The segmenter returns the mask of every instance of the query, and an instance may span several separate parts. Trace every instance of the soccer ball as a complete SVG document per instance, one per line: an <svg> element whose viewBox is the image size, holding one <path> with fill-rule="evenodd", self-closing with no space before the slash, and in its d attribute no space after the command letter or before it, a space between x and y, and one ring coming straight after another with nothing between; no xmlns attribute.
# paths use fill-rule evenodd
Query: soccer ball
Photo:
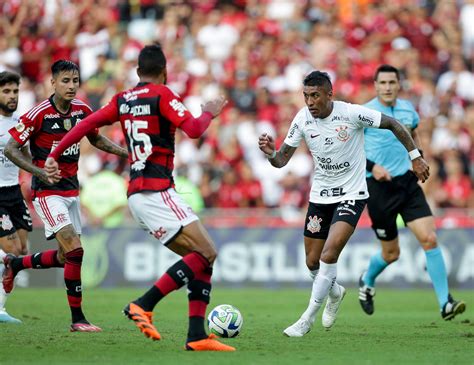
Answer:
<svg viewBox="0 0 474 365"><path fill-rule="evenodd" d="M235 337L240 333L243 323L243 319L242 315L239 310L235 307L231 305L226 304L222 304L217 306L211 310L208 316L208 325L210 332L218 336L226 338L230 338Z"/></svg>

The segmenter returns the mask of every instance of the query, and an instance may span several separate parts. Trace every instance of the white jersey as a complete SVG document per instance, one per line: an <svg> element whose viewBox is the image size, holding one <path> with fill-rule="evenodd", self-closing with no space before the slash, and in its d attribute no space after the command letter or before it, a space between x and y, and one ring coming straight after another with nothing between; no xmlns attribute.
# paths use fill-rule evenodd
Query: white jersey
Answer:
<svg viewBox="0 0 474 365"><path fill-rule="evenodd" d="M315 167L314 176L309 200L313 203L330 204L346 200L367 199L369 196L366 183L366 160L364 148L364 127L379 128L382 113L362 106L334 100L332 113L326 118L314 118L307 107L302 108L294 118L284 143L292 147L298 147L302 139L304 139L312 155Z"/></svg>
<svg viewBox="0 0 474 365"><path fill-rule="evenodd" d="M18 116L14 115L11 117L7 117L0 115L0 187L19 185L19 168L8 159L4 154L4 149L7 143L11 136L7 131L18 123Z"/></svg>

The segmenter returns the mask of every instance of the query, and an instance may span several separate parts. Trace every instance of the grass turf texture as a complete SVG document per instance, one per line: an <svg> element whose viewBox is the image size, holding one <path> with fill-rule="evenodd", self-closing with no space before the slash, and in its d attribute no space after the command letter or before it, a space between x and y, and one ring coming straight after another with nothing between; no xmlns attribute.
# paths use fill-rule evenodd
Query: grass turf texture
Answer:
<svg viewBox="0 0 474 365"><path fill-rule="evenodd" d="M320 322L321 310L312 331L303 338L290 338L282 336L282 330L295 321L306 306L310 289L298 290L230 289L214 288L210 309L219 304L233 304L241 310L244 320L243 332L236 338L222 341L238 348L236 353L196 353L183 351L187 325L187 303L185 290L173 293L159 304L155 311L155 323L163 338L158 343L145 338L121 312L124 306L143 292L135 289L89 290L85 292L85 312L91 322L104 328L102 333L68 333L69 315L64 291L57 289L17 289L9 298L8 307L9 313L23 320L23 325L0 324L1 347L0 364L214 364L222 361L225 365L269 364L474 364L474 291L454 291L455 298L464 298L468 306L467 311L450 323L443 321L437 311L434 293L430 290L400 290L379 289L375 300L376 310L373 316L366 316L359 307L356 289L348 290L335 325L329 332L323 329Z"/></svg>

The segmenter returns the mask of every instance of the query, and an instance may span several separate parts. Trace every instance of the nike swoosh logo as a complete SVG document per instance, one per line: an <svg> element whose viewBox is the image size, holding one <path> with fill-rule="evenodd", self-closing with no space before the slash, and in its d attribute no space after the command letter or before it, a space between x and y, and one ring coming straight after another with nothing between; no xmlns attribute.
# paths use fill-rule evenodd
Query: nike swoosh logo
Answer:
<svg viewBox="0 0 474 365"><path fill-rule="evenodd" d="M350 215L350 213L339 213L339 216L348 215Z"/></svg>
<svg viewBox="0 0 474 365"><path fill-rule="evenodd" d="M319 136L321 134L314 134L316 135L311 134L311 138L315 138Z"/></svg>

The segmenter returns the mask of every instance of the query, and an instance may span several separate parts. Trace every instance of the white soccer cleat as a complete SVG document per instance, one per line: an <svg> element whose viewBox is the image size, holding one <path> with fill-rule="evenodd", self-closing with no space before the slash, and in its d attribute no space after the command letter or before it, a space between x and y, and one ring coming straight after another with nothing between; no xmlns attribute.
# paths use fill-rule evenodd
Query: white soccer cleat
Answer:
<svg viewBox="0 0 474 365"><path fill-rule="evenodd" d="M311 330L312 326L312 324L308 321L302 318L299 319L299 320L292 325L287 328L283 331L283 334L289 337L301 337L303 336Z"/></svg>
<svg viewBox="0 0 474 365"><path fill-rule="evenodd" d="M346 293L344 286L339 285L340 291L340 295L338 298L334 299L328 296L325 308L322 315L322 324L326 329L330 329L335 323L337 317L337 313Z"/></svg>

